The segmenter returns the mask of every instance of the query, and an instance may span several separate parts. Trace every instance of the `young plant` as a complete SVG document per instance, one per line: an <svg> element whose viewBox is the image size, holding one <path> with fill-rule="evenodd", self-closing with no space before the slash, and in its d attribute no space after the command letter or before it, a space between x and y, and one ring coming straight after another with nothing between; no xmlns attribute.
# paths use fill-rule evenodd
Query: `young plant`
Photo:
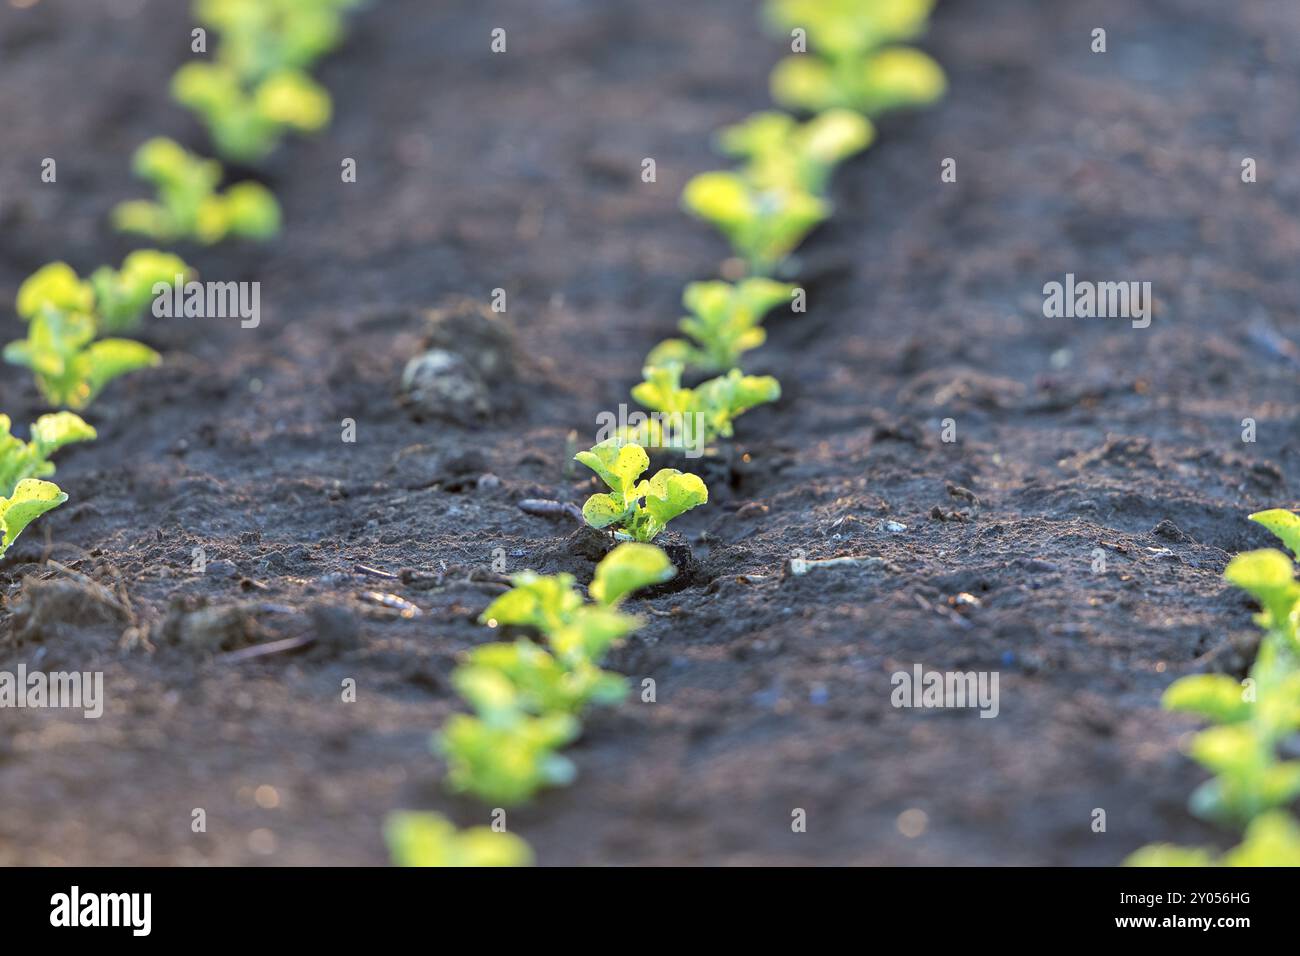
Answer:
<svg viewBox="0 0 1300 956"><path fill-rule="evenodd" d="M705 443L734 436L734 420L750 408L779 399L781 392L779 382L772 376L749 376L736 369L691 388L681 386L682 365L669 362L662 365L648 367L642 372L645 380L632 389L632 397L644 407L660 414L671 421L682 420L698 421L702 425ZM653 447L677 447L652 420L643 430ZM678 428L677 440L682 437Z"/></svg>
<svg viewBox="0 0 1300 956"><path fill-rule="evenodd" d="M1300 827L1285 811L1272 811L1255 818L1248 826L1242 843L1220 856L1205 848L1185 848L1170 844L1158 844L1145 847L1130 855L1124 862L1124 866L1141 867L1300 867Z"/></svg>
<svg viewBox="0 0 1300 956"><path fill-rule="evenodd" d="M689 181L683 194L683 205L688 212L713 225L727 238L736 254L745 261L751 276L770 276L778 270L786 258L812 230L830 215L830 207L826 201L798 186L765 186L738 172L710 172L697 175Z"/></svg>
<svg viewBox="0 0 1300 956"><path fill-rule="evenodd" d="M595 604L584 604L571 575L540 576L528 571L515 577L513 589L495 600L479 618L490 626L511 625L536 629L550 644L550 652L527 641L491 644L475 649L453 675L453 683L475 712L452 717L434 743L448 763L448 785L454 790L507 806L528 800L541 787L567 784L574 776L573 763L556 751L576 737L580 729L575 713L588 702L615 702L626 691L620 677L601 671L597 664L610 645L637 627L639 620L616 609L630 591L668 579L676 572L664 552L648 545L623 545L613 550L598 566L590 590Z"/></svg>
<svg viewBox="0 0 1300 956"><path fill-rule="evenodd" d="M846 109L829 109L803 124L787 113L772 111L757 113L742 123L723 129L718 136L718 147L726 154L745 160L744 172L753 182L768 188L793 188L819 195L825 195L832 172L838 164L867 148L874 141L875 131L871 122L855 111Z"/></svg>
<svg viewBox="0 0 1300 956"><path fill-rule="evenodd" d="M96 329L94 318L84 313L61 312L47 307L29 321L27 338L7 344L3 353L5 361L31 369L42 396L53 406L79 410L85 408L109 382L128 372L157 365L162 359L155 351L138 342L117 338L95 340Z"/></svg>
<svg viewBox="0 0 1300 956"><path fill-rule="evenodd" d="M472 703L479 699L509 696L512 706L527 713L538 715L556 712L578 714L590 703L613 704L622 700L626 693L626 682L621 676L603 670L584 658L565 663L530 640L520 639L512 643L499 642L479 646L469 653L466 665L458 668L453 676L453 682L461 696Z"/></svg>
<svg viewBox="0 0 1300 956"><path fill-rule="evenodd" d="M128 254L119 270L106 266L96 269L86 281L81 280L70 266L62 262L50 263L31 275L19 288L16 305L19 316L28 322L47 309L58 312L88 314L94 318L98 330L117 333L135 328L153 300L155 286L160 283L172 284L190 278L194 272L179 256L154 250L139 250Z"/></svg>
<svg viewBox="0 0 1300 956"><path fill-rule="evenodd" d="M0 558L4 555L16 539L28 525L38 517L64 503L69 498L54 483L30 478L19 482L10 496L0 498Z"/></svg>
<svg viewBox="0 0 1300 956"><path fill-rule="evenodd" d="M10 417L0 413L0 498L11 496L19 482L32 478L45 478L54 474L56 465L48 459L54 452L68 444L92 440L97 437L95 429L71 412L60 412L41 416L30 428L31 440L26 442L12 435Z"/></svg>
<svg viewBox="0 0 1300 956"><path fill-rule="evenodd" d="M925 31L935 0L796 0L768 0L763 14L774 31L787 38L795 28L806 31L810 52L833 59L861 56L880 46L915 39Z"/></svg>
<svg viewBox="0 0 1300 956"><path fill-rule="evenodd" d="M711 373L734 368L744 353L763 344L766 334L760 323L769 311L782 303L788 303L795 291L794 286L762 278L749 278L734 285L721 281L697 282L688 285L683 295L683 304L691 314L679 320L679 328L689 339L667 339L654 348L645 362L649 367L673 363Z"/></svg>
<svg viewBox="0 0 1300 956"><path fill-rule="evenodd" d="M437 747L447 761L447 786L455 792L467 793L493 804L508 806L526 802L540 788L566 785L573 780L576 771L571 761L556 751L576 738L580 728L577 719L564 712L535 717L515 708L503 707L483 716L458 714L449 719L437 741Z"/></svg>
<svg viewBox="0 0 1300 956"><path fill-rule="evenodd" d="M219 63L193 62L184 66L174 75L171 86L173 98L201 116L219 153L228 160L249 163L262 159L274 149L287 131L310 133L325 128L333 111L329 94L307 74L295 69L279 70L267 76L251 88L246 88L233 68Z"/></svg>
<svg viewBox="0 0 1300 956"><path fill-rule="evenodd" d="M239 182L222 191L216 190L224 175L220 163L195 156L170 139L156 138L142 145L135 154L133 168L137 175L153 183L157 192L157 200L136 200L120 203L113 212L114 224L119 231L142 234L161 241L192 239L205 244L213 244L229 236L257 240L271 239L280 229L280 208L273 195L263 186L254 182Z"/></svg>
<svg viewBox="0 0 1300 956"><path fill-rule="evenodd" d="M390 815L385 826L385 836L394 864L406 867L507 867L530 866L534 860L533 852L526 842L516 835L504 831L498 832L488 827L476 827L459 830L447 819L436 813L400 811Z"/></svg>
<svg viewBox="0 0 1300 956"><path fill-rule="evenodd" d="M219 61L233 71L243 83L255 82L277 71L287 68L307 70L320 58L338 46L344 35L344 12L358 4L359 0L197 0L194 8L197 19L220 33Z"/></svg>
<svg viewBox="0 0 1300 956"><path fill-rule="evenodd" d="M935 0L882 0L868 5L856 0L770 0L766 8L767 19L774 29L787 36L797 27L806 31L811 55L802 53L786 57L776 66L771 81L773 97L782 105L815 113L834 108L847 108L872 116L891 109L924 105L940 97L947 86L943 71L928 55L907 47L886 46L913 39L923 32Z"/></svg>
<svg viewBox="0 0 1300 956"><path fill-rule="evenodd" d="M1262 608L1254 620L1266 631L1247 681L1241 683L1223 674L1190 675L1175 682L1164 693L1163 704L1167 709L1195 713L1215 725L1195 735L1190 755L1215 775L1194 792L1190 805L1198 815L1220 821L1247 823L1290 803L1300 792L1300 761L1279 759L1279 746L1300 728L1300 588L1291 559L1279 550L1267 549L1236 555L1225 570L1225 579L1251 594ZM1249 516L1275 533L1300 558L1300 516L1277 509ZM1142 862L1177 860L1179 852L1195 855L1201 851L1179 851L1168 846L1149 847L1130 858Z"/></svg>
<svg viewBox="0 0 1300 956"><path fill-rule="evenodd" d="M925 53L909 47L888 47L859 58L829 60L799 55L787 57L778 63L771 76L771 92L774 99L788 108L813 112L842 108L854 110L873 117L892 110L925 106L941 98L948 84L941 67Z"/></svg>
<svg viewBox="0 0 1300 956"><path fill-rule="evenodd" d="M623 540L648 542L654 539L672 519L708 501L708 490L699 476L663 468L648 480L637 480L649 466L649 457L641 446L611 438L575 456L575 460L592 469L611 491L592 495L583 506L582 513L588 524L596 529L615 528L615 536Z"/></svg>

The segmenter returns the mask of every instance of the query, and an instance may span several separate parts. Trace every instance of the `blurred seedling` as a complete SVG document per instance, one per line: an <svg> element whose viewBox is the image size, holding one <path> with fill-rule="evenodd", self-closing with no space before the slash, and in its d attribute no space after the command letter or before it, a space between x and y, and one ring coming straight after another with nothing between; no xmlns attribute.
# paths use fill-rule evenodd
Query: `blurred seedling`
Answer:
<svg viewBox="0 0 1300 956"><path fill-rule="evenodd" d="M157 200L134 200L120 203L113 212L114 224L120 231L145 235L160 241L189 239L211 245L228 237L262 240L273 238L280 229L280 208L274 196L261 184L249 181L237 183L219 192L217 188L223 177L222 164L192 154L173 141L165 138L155 138L142 145L135 154L133 168L137 175L155 185Z"/></svg>
<svg viewBox="0 0 1300 956"><path fill-rule="evenodd" d="M874 141L875 131L869 120L852 109L828 109L803 124L787 113L776 111L759 112L741 123L723 129L718 135L718 145L723 153L745 160L744 174L753 182L763 187L781 189L792 188L818 195L825 195L832 174L837 165L867 148Z"/></svg>
<svg viewBox="0 0 1300 956"><path fill-rule="evenodd" d="M83 311L74 311L67 300L61 306L45 301L24 317L28 319L28 333L26 338L8 344L3 351L4 361L30 369L43 398L52 406L79 410L85 408L109 382L128 372L158 364L161 358L154 350L138 342L119 338L96 339L96 321L93 315ZM83 301L91 301L94 296L87 296Z"/></svg>
<svg viewBox="0 0 1300 956"><path fill-rule="evenodd" d="M767 336L761 324L765 315L778 305L789 302L795 290L794 286L763 278L749 278L732 285L722 281L695 282L688 285L683 295L683 304L691 314L679 320L679 328L689 339L667 339L653 349L645 361L649 367L674 363L706 373L712 373L735 368L744 353L763 344Z"/></svg>
<svg viewBox="0 0 1300 956"><path fill-rule="evenodd" d="M772 97L788 108L816 113L835 108L848 108L872 117L892 109L925 105L941 97L947 84L940 65L921 51L895 44L916 38L924 31L935 0L882 0L868 5L855 0L770 0L765 10L769 23L783 34L797 28L807 32L809 52L788 56L777 65L771 77Z"/></svg>
<svg viewBox="0 0 1300 956"><path fill-rule="evenodd" d="M67 313L90 314L100 332L120 332L135 328L157 294L157 286L164 284L170 287L191 277L195 273L179 256L155 250L138 250L127 255L120 269L104 266L95 270L88 280L81 280L70 266L62 262L51 263L34 272L19 288L16 309L20 317L30 321L46 309Z"/></svg>
<svg viewBox="0 0 1300 956"><path fill-rule="evenodd" d="M511 867L532 865L534 858L532 850L524 840L514 834L495 831L488 827L458 828L444 817L436 813L401 811L390 815L385 826L385 838L395 865L409 867Z"/></svg>
<svg viewBox="0 0 1300 956"><path fill-rule="evenodd" d="M219 32L222 40L216 55L220 63L232 70L241 82L254 83L284 69L308 69L342 42L344 34L344 12L359 5L360 0L197 0L194 9L199 22Z"/></svg>
<svg viewBox="0 0 1300 956"><path fill-rule="evenodd" d="M526 639L484 645L472 651L453 674L453 683L475 712L452 717L434 742L447 759L449 787L505 806L526 801L541 787L567 784L574 777L573 763L557 751L579 734L578 712L589 703L615 703L627 691L622 677L601 670L598 665L608 648L638 626L638 619L616 609L631 591L667 580L676 572L662 550L648 545L621 545L599 562L589 591L594 603L585 603L569 574L545 576L526 571L513 577L513 588L493 601L479 619L490 627L511 626L533 629L547 641L546 649Z"/></svg>
<svg viewBox="0 0 1300 956"><path fill-rule="evenodd" d="M770 276L778 272L784 261L812 230L829 216L830 208L827 202L805 189L794 185L764 186L742 173L718 171L700 174L689 180L683 194L683 205L687 211L717 228L731 244L736 254L744 260L750 276Z"/></svg>
<svg viewBox="0 0 1300 956"><path fill-rule="evenodd" d="M1198 815L1221 822L1248 823L1289 804L1300 794L1300 761L1279 759L1279 745L1300 728L1300 587L1291 558L1274 548L1238 554L1227 566L1225 579L1252 595L1262 608L1254 620L1265 631L1247 686L1224 674L1197 674L1178 679L1166 690L1162 703L1168 709L1196 714L1214 725L1194 736L1189 753L1215 775L1194 792L1190 805ZM1249 516L1279 537L1293 554L1300 558L1300 516L1280 508ZM1140 850L1129 862L1165 866L1181 859L1203 859L1199 851L1185 851L1163 845Z"/></svg>
<svg viewBox="0 0 1300 956"><path fill-rule="evenodd" d="M692 388L681 386L683 367L674 361L643 369L644 381L633 387L630 395L643 407L659 413L661 418L670 421L697 421L702 423L704 443L711 443L720 438L733 438L735 418L756 406L778 400L781 394L780 384L774 377L745 375L738 369L731 369L727 374L707 380ZM675 435L666 434L655 419L639 429L651 447L681 450L684 433L680 428ZM627 440L636 436L619 436Z"/></svg>
<svg viewBox="0 0 1300 956"><path fill-rule="evenodd" d="M286 132L310 133L323 129L329 122L333 108L328 92L305 73L295 69L279 70L259 81L254 87L246 88L233 68L218 63L194 62L184 66L174 75L171 86L173 97L201 117L221 157L234 162L249 163L263 159L276 147Z"/></svg>
<svg viewBox="0 0 1300 956"><path fill-rule="evenodd" d="M97 438L95 429L71 411L42 415L30 428L30 441L24 441L11 433L11 421L8 415L0 414L0 497L11 497L20 481L35 478L47 478L55 473L55 465L49 459L54 452L71 443L89 441Z"/></svg>

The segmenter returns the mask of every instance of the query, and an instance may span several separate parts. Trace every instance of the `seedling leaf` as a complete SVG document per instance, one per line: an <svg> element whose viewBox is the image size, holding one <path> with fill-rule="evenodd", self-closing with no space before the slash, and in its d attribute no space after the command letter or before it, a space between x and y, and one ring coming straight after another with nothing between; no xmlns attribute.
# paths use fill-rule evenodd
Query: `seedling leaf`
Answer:
<svg viewBox="0 0 1300 956"><path fill-rule="evenodd" d="M0 557L4 554L26 527L37 518L67 501L69 497L53 483L37 479L24 479L18 483L12 495L6 498L0 498Z"/></svg>
<svg viewBox="0 0 1300 956"><path fill-rule="evenodd" d="M637 590L667 581L676 575L676 570L665 552L654 546L636 543L622 543L612 550L597 566L589 591L592 598L603 605L612 606L617 604L627 595ZM707 489L703 498L707 501Z"/></svg>
<svg viewBox="0 0 1300 956"><path fill-rule="evenodd" d="M534 861L532 850L523 839L506 831L498 832L488 827L476 827L460 830L438 813L400 811L389 815L385 825L385 837L394 863L406 867L507 867L530 866Z"/></svg>

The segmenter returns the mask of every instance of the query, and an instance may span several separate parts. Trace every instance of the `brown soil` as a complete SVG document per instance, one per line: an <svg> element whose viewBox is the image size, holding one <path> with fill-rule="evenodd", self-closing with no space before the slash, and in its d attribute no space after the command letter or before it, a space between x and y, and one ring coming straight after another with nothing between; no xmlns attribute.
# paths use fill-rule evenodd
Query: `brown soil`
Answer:
<svg viewBox="0 0 1300 956"><path fill-rule="evenodd" d="M693 586L637 604L648 623L610 662L635 682L653 677L659 700L593 713L573 754L580 780L509 815L545 863L1113 864L1148 840L1230 843L1184 809L1201 773L1178 749L1192 722L1160 711L1159 693L1179 673L1244 667L1251 645L1250 606L1219 577L1231 553L1268 542L1246 513L1300 501L1300 369L1271 335L1298 340L1300 179L1296 175L1300 7L1285 2L946 0L926 45L948 69L953 92L936 110L885 120L879 144L836 179L837 217L806 246L810 313L776 318L754 369L781 377L783 401L745 416L714 502L678 522L702 566ZM182 250L210 278L262 281L263 325L151 319L143 336L167 355L164 367L114 383L89 413L101 440L63 452L57 477L73 501L41 521L0 565L0 668L104 670L108 706L98 722L54 711L0 710L0 863L383 864L382 818L394 808L439 808L463 823L486 822L486 808L445 796L428 737L458 705L447 678L459 652L492 636L473 619L499 589L489 569L499 547L510 570L590 570L565 542L573 523L521 513L521 498L580 501L591 485L565 468L566 435L624 400L646 350L673 328L683 283L715 274L724 246L676 205L686 178L713 165L710 132L767 104L766 73L781 51L744 0L574 3L389 0L357 14L348 44L319 71L336 98L336 122L319 139L289 143L262 172L284 203L288 228L275 244ZM203 135L165 93L169 75L188 54L185 3L104 1L0 8L0 303L41 263L62 257L85 273L134 247L105 225L112 203L142 192L128 172L132 148L159 133L205 148ZM515 363L484 422L423 421L397 399L402 369L430 335L424 311L505 287ZM1118 320L1043 319L1041 287L1064 276L1152 281L1159 307L1149 330ZM918 662L932 669L1000 672L1001 715L894 709L889 676ZM0 407L21 423L41 412L26 372L5 368ZM884 561L787 577L781 567L797 554L875 556ZM220 655L282 639L307 646L252 659ZM108 598L39 563L45 555L111 589ZM909 808L927 815L923 834L905 837L896 821ZM488 54L491 27L510 30L510 54ZM1092 27L1108 28L1110 53L1089 52ZM359 183L339 183L339 161L357 158ZM938 182L943 157L958 159L958 184ZM44 156L58 159L58 184L38 182ZM1257 159L1260 182L1240 182L1241 157ZM657 158L658 183L639 181L645 156ZM1258 443L1240 441L1244 417L1258 420ZM791 809L807 810L807 833L791 833ZM208 833L190 832L195 807L206 809ZM12 312L0 319L5 341L21 334ZM1091 832L1093 808L1107 810L1107 833ZM356 444L340 441L342 419L357 421ZM193 548L206 550L207 573L190 571ZM958 442L940 441L942 419L956 421ZM356 679L357 702L340 701L344 679Z"/></svg>

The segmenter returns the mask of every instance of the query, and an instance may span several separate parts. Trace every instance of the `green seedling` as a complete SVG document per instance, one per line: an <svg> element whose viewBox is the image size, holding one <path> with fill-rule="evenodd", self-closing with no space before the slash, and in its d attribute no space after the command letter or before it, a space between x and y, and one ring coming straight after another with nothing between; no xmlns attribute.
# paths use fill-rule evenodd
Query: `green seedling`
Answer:
<svg viewBox="0 0 1300 956"><path fill-rule="evenodd" d="M557 713L536 717L515 709L507 709L489 718L459 714L449 719L438 740L438 748L447 760L447 784L455 792L468 793L490 803L509 806L525 802L540 788L568 785L576 775L572 761L555 751L577 738L579 722L571 714Z"/></svg>
<svg viewBox="0 0 1300 956"><path fill-rule="evenodd" d="M795 291L794 286L762 278L750 278L733 285L723 281L694 282L686 287L682 303L691 314L679 320L679 328L689 339L668 339L656 346L647 357L646 364L651 367L675 363L709 373L735 368L743 354L763 344L767 336L760 323L768 312L780 304L789 302Z"/></svg>
<svg viewBox="0 0 1300 956"><path fill-rule="evenodd" d="M26 280L19 289L15 308L22 319L30 321L47 309L63 313L87 314L92 316L99 331L119 332L135 328L155 296L155 287L161 283L171 284L191 278L193 271L179 256L154 250L140 250L128 254L119 270L106 266L98 268L84 282L67 263L57 262L44 266Z"/></svg>
<svg viewBox="0 0 1300 956"><path fill-rule="evenodd" d="M1300 675L1295 656L1296 613L1300 610L1300 585L1295 580L1291 559L1274 549L1236 555L1225 570L1225 578L1258 599L1264 611L1256 618L1268 632L1250 672L1250 683L1244 688L1225 675L1194 675L1177 680L1166 692L1163 702L1167 708L1194 713L1218 724L1196 735L1191 746L1191 756L1216 775L1193 794L1192 807L1198 814L1213 819L1244 822L1269 809L1286 805L1300 793L1300 762L1278 760L1277 748L1282 740L1300 728Z"/></svg>
<svg viewBox="0 0 1300 956"><path fill-rule="evenodd" d="M806 31L810 52L833 59L861 56L882 45L915 39L924 32L936 0L873 0L869 3L862 0L769 0L764 10L765 18L774 31L787 38L795 28Z"/></svg>
<svg viewBox="0 0 1300 956"><path fill-rule="evenodd" d="M325 128L333 111L329 94L305 73L291 69L277 71L260 80L254 88L246 90L234 69L218 63L194 62L184 66L174 75L171 86L173 98L201 116L219 153L230 161L248 163L263 159L276 147L286 132L310 133Z"/></svg>
<svg viewBox="0 0 1300 956"><path fill-rule="evenodd" d="M476 827L459 830L447 819L436 813L400 811L389 815L385 825L385 836L394 864L406 867L507 867L530 866L534 860L533 852L526 842L516 835L504 831L498 832L488 827Z"/></svg>
<svg viewBox="0 0 1300 956"><path fill-rule="evenodd" d="M786 258L816 226L830 215L829 203L804 189L792 186L777 187L763 186L742 174L730 172L710 172L695 176L688 183L683 194L683 205L688 212L713 225L728 239L737 255L744 260L751 276L770 276L778 270Z"/></svg>
<svg viewBox="0 0 1300 956"><path fill-rule="evenodd" d="M1253 596L1261 608L1254 621L1266 631L1247 681L1240 683L1223 674L1184 676L1168 688L1162 701L1166 708L1196 714L1214 725L1193 737L1190 755L1215 775L1192 794L1191 807L1198 815L1220 821L1261 825L1276 835L1282 819L1295 832L1291 821L1275 813L1300 795L1300 761L1279 759L1279 746L1300 729L1300 592L1292 559L1279 550L1265 549L1236 555L1225 570L1225 579ZM1206 852L1161 845L1143 848L1128 861L1135 865L1208 865L1212 860ZM1249 516L1275 533L1298 558L1300 554L1300 516L1277 509ZM1262 860L1270 858L1248 831L1247 840L1224 859ZM1300 842L1292 838L1289 852L1294 854Z"/></svg>
<svg viewBox="0 0 1300 956"><path fill-rule="evenodd" d="M245 83L255 82L284 68L308 69L320 58L338 46L344 35L344 12L356 6L359 0L196 0L195 13L200 22L218 31L222 37L217 57Z"/></svg>
<svg viewBox="0 0 1300 956"><path fill-rule="evenodd" d="M921 107L937 100L946 92L947 82L941 67L925 53L909 47L889 47L863 57L828 60L800 55L789 56L778 63L771 76L771 92L774 99L787 108L817 113L833 109L851 109L872 117L897 109Z"/></svg>
<svg viewBox="0 0 1300 956"><path fill-rule="evenodd" d="M575 456L577 461L591 469L610 488L610 492L593 494L583 506L582 513L588 524L597 529L614 528L616 536L625 540L648 542L654 539L672 519L708 501L708 490L699 476L663 468L648 480L637 480L649 466L649 457L641 446L611 438Z"/></svg>
<svg viewBox="0 0 1300 956"><path fill-rule="evenodd" d="M632 397L644 407L660 414L661 418L669 421L686 420L698 421L703 430L705 443L734 436L734 420L751 408L780 399L780 383L772 376L749 376L736 369L691 388L681 386L682 365L670 362L662 365L649 367L643 370L644 381L632 389ZM682 430L670 437L653 419L640 429L652 447L677 447L671 443L682 438Z"/></svg>
<svg viewBox="0 0 1300 956"><path fill-rule="evenodd" d="M875 138L874 126L858 112L846 109L829 109L805 123L801 123L787 113L772 111L757 113L742 123L723 129L718 136L718 146L724 153L745 160L745 175L760 186L779 189L792 188L824 196L835 167L843 161L867 148Z"/></svg>
<svg viewBox="0 0 1300 956"><path fill-rule="evenodd" d="M155 185L158 200L136 200L120 203L113 212L114 225L121 231L142 234L161 241L190 239L211 245L228 237L262 240L272 238L280 230L280 207L271 192L256 182L239 182L219 192L217 188L224 174L220 163L198 157L169 139L157 138L144 143L136 152L132 165L137 175Z"/></svg>
<svg viewBox="0 0 1300 956"><path fill-rule="evenodd" d="M109 382L128 372L157 365L162 359L155 351L138 342L117 338L95 340L95 321L91 316L79 313L66 313L47 308L29 322L27 339L8 343L3 352L5 361L31 369L42 396L52 405L79 410L85 408Z"/></svg>
<svg viewBox="0 0 1300 956"><path fill-rule="evenodd" d="M128 254L119 270L106 266L96 269L91 275L89 281L95 296L95 314L100 330L116 333L136 328L156 296L157 288L164 284L169 287L188 281L195 273L179 256L155 250L139 250Z"/></svg>
<svg viewBox="0 0 1300 956"><path fill-rule="evenodd" d="M586 660L576 660L567 665L546 650L529 640L521 639L511 643L492 643L476 647L469 655L467 664L457 669L453 675L453 682L459 693L481 712L479 701L500 700L512 707L534 715L556 712L578 714L589 704L613 704L623 700L627 690L626 681L619 675L605 671Z"/></svg>
<svg viewBox="0 0 1300 956"><path fill-rule="evenodd" d="M676 571L664 552L650 545L622 544L598 564L590 589L593 604L585 604L570 574L543 576L527 571L513 577L514 588L494 600L479 618L490 627L511 626L534 628L550 645L549 650L525 639L484 645L470 652L465 663L453 672L453 683L475 712L454 717L435 740L435 747L447 758L449 787L501 804L523 803L542 787L567 784L575 774L572 763L556 751L577 736L580 726L575 715L589 703L616 703L627 692L623 678L600 669L598 663L611 645L639 626L639 619L616 609L626 596L635 590L670 579Z"/></svg>
<svg viewBox="0 0 1300 956"><path fill-rule="evenodd" d="M11 418L0 413L0 498L11 496L21 481L34 478L46 478L54 474L56 465L48 459L55 451L71 443L93 440L97 437L95 429L72 412L61 412L41 416L30 428L31 440L25 442L11 434Z"/></svg>
<svg viewBox="0 0 1300 956"><path fill-rule="evenodd" d="M0 498L0 558L4 555L23 530L38 517L67 501L68 497L53 483L37 479L29 478L19 482L11 495Z"/></svg>
<svg viewBox="0 0 1300 956"><path fill-rule="evenodd" d="M1124 862L1124 866L1145 867L1293 867L1300 866L1300 826L1284 811L1272 811L1255 818L1247 828L1242 843L1220 856L1205 848L1186 848L1168 844L1158 844L1142 848L1129 856Z"/></svg>

